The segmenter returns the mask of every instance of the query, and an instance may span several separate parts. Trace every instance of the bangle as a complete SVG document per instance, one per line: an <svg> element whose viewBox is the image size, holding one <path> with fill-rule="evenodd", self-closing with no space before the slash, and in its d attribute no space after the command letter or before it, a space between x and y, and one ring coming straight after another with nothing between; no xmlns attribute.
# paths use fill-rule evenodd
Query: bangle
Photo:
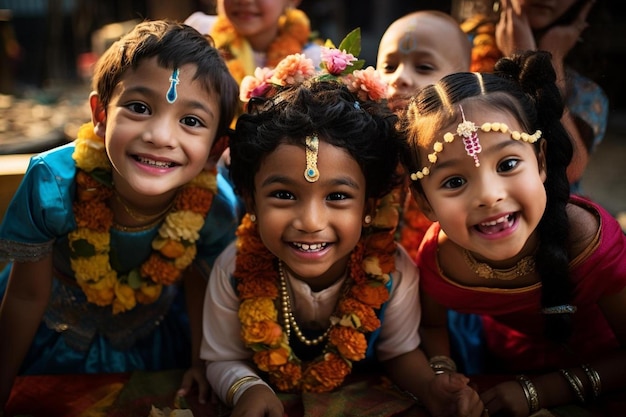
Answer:
<svg viewBox="0 0 626 417"><path fill-rule="evenodd" d="M517 375L516 379L522 388L528 404L529 410L529 415L539 411L539 399L537 391L535 386L530 379L523 375Z"/></svg>
<svg viewBox="0 0 626 417"><path fill-rule="evenodd" d="M432 357L429 361L429 365L436 375L442 374L447 371L450 372L456 372L457 368L455 363L450 357L442 355Z"/></svg>
<svg viewBox="0 0 626 417"><path fill-rule="evenodd" d="M596 399L600 396L601 390L601 381L599 373L595 369L591 368L588 364L582 364L581 366L591 384L593 396L594 399Z"/></svg>
<svg viewBox="0 0 626 417"><path fill-rule="evenodd" d="M244 376L231 385L228 391L226 398L226 404L231 407L234 405L233 400L235 395L240 389L244 385L249 382L255 381L261 379L256 376Z"/></svg>
<svg viewBox="0 0 626 417"><path fill-rule="evenodd" d="M574 392L579 401L583 404L585 403L584 388L582 382L578 376L572 373L565 369L560 369L559 373L560 372L565 378Z"/></svg>

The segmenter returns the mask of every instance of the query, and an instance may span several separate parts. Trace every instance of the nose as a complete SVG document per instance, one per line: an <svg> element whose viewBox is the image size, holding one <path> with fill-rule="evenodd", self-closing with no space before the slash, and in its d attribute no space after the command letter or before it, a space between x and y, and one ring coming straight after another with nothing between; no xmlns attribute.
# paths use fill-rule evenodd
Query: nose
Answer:
<svg viewBox="0 0 626 417"><path fill-rule="evenodd" d="M412 76L411 77L411 72L407 65L401 63L396 69L394 73L391 76L389 81L390 81L391 86L399 90L404 89L415 88L415 83Z"/></svg>
<svg viewBox="0 0 626 417"><path fill-rule="evenodd" d="M152 143L155 147L174 147L175 145L176 129L178 125L178 122L173 122L169 117L153 117L147 125L147 127L142 136L142 139L146 142Z"/></svg>
<svg viewBox="0 0 626 417"><path fill-rule="evenodd" d="M327 209L324 203L315 201L308 201L301 205L298 215L294 221L294 227L299 231L305 233L314 233L323 230L326 226L328 220L327 217Z"/></svg>
<svg viewBox="0 0 626 417"><path fill-rule="evenodd" d="M507 193L505 185L501 178L497 175L493 175L491 173L480 175L479 179L475 180L473 187L475 190L475 197L476 205L481 208L488 208L496 206L500 202L505 200Z"/></svg>

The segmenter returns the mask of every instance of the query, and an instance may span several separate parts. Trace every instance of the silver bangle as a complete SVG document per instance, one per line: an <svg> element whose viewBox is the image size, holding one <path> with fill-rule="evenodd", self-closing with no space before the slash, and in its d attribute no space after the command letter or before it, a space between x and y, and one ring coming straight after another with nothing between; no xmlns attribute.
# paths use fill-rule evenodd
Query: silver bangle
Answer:
<svg viewBox="0 0 626 417"><path fill-rule="evenodd" d="M528 404L529 410L529 415L539 411L539 399L538 394L536 388L530 379L523 375L519 375L515 378L518 381L522 388Z"/></svg>
<svg viewBox="0 0 626 417"><path fill-rule="evenodd" d="M585 373L591 384L593 396L594 399L596 399L600 396L601 392L601 381L599 373L595 369L591 368L588 364L582 364L581 367Z"/></svg>
<svg viewBox="0 0 626 417"><path fill-rule="evenodd" d="M584 394L584 387L581 380L576 374L572 373L565 369L560 369L560 372L565 378L574 392L579 401L583 404L586 402Z"/></svg>
<svg viewBox="0 0 626 417"><path fill-rule="evenodd" d="M445 371L452 372L456 372L457 368L455 362L449 356L442 355L432 357L429 361L429 365L436 375L437 375L447 372Z"/></svg>

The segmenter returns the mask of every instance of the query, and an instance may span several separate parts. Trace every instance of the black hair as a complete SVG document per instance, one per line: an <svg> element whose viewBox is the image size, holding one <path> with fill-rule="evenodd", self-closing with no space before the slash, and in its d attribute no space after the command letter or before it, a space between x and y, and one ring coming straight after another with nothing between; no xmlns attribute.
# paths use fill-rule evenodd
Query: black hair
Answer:
<svg viewBox="0 0 626 417"><path fill-rule="evenodd" d="M305 146L306 137L317 133L319 140L345 149L356 161L361 168L366 180L366 197L380 198L402 181L396 174L400 154L406 143L396 129L397 117L387 106L385 102L359 101L343 83L332 80L311 79L279 92L269 100L252 99L248 106L248 111L237 118L235 133L230 142L231 163L230 174L237 193L243 196L254 197L254 178L264 158L283 143Z"/></svg>
<svg viewBox="0 0 626 417"><path fill-rule="evenodd" d="M229 71L219 52L214 46L212 38L201 34L190 26L170 20L156 20L140 22L127 34L111 45L98 61L95 67L92 85L104 106L108 106L114 89L128 69L137 67L144 60L157 56L159 65L168 68L177 68L189 63L198 66L194 78L199 80L208 91L216 93L219 99L220 117L217 132L218 136L226 134L233 119L239 103L238 99L239 87Z"/></svg>
<svg viewBox="0 0 626 417"><path fill-rule="evenodd" d="M403 158L403 163L409 172L416 172L427 162L426 153L434 134L443 128L460 120L459 105L469 108L471 103L482 103L507 112L519 120L522 128L527 132L541 131L543 139L533 144L537 155L544 140L547 178L544 184L547 197L546 208L538 226L540 244L535 256L536 266L542 282L542 307L552 307L568 304L572 296L572 286L569 276L569 259L567 248L569 225L566 209L569 199L569 183L565 172L574 152L570 137L560 121L564 110L564 104L556 82L556 76L549 53L544 51L527 51L520 54L502 58L496 64L494 73L483 73L479 75L470 72L456 73L445 76L437 84L426 87L411 101L402 123L411 150ZM571 316L567 314L551 314L545 316L547 335L560 342L565 341L571 333ZM424 194L419 181L412 181L411 186L413 192Z"/></svg>

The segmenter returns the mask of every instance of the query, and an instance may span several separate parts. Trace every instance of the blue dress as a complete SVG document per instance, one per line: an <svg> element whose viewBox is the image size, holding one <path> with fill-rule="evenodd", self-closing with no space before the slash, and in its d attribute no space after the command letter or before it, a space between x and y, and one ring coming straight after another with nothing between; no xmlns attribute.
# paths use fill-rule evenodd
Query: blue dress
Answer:
<svg viewBox="0 0 626 417"><path fill-rule="evenodd" d="M71 143L33 157L21 183L8 208L0 228L0 261L34 261L52 252L54 271L51 297L42 321L20 370L20 374L87 373L124 372L135 370L156 370L188 367L190 363L190 333L183 291L180 284L165 286L158 301L147 305L139 304L131 310L113 316L111 306L101 307L87 301L85 295L77 285L69 262L68 233L77 227L71 207L74 199L76 170L72 155L75 145ZM218 190L197 242L198 254L194 262L208 279L210 267L217 256L233 239L240 215L238 203L232 188L222 175L218 174ZM129 270L143 263L152 251L151 243L158 231L159 224L145 230L127 231L112 228L110 257L117 270ZM11 263L0 274L0 298L5 294Z"/></svg>

